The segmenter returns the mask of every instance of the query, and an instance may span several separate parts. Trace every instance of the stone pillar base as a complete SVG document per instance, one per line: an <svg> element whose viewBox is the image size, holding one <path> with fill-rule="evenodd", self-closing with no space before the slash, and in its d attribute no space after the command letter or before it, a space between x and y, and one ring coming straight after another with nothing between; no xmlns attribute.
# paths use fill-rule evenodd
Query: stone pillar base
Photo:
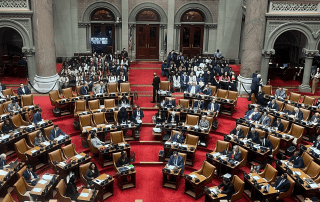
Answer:
<svg viewBox="0 0 320 202"><path fill-rule="evenodd" d="M241 95L250 93L251 91L252 78L248 78L242 77L240 74L238 77L238 92L239 96Z"/></svg>
<svg viewBox="0 0 320 202"><path fill-rule="evenodd" d="M58 82L56 85L56 81L59 80L59 76L57 73L56 75L47 77L39 76L37 75L34 77L33 86L38 92L45 93L49 92L51 90L58 90ZM33 93L37 93L32 87L31 92ZM54 85L54 89L53 87Z"/></svg>
<svg viewBox="0 0 320 202"><path fill-rule="evenodd" d="M308 85L301 84L299 87L299 91L302 92L311 92L311 90L312 90L310 86Z"/></svg>

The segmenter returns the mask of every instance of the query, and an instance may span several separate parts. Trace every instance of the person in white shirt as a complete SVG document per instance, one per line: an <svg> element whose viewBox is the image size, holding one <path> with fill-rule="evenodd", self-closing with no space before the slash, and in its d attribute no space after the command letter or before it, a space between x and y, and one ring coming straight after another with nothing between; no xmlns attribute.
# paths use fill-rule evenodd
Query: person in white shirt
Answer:
<svg viewBox="0 0 320 202"><path fill-rule="evenodd" d="M117 81L116 75L115 77L111 71L111 73L109 77L109 83L116 83Z"/></svg>
<svg viewBox="0 0 320 202"><path fill-rule="evenodd" d="M65 73L61 78L60 76L59 83L59 90L61 93L62 89L67 88L68 88L69 84L69 79L66 75Z"/></svg>
<svg viewBox="0 0 320 202"><path fill-rule="evenodd" d="M191 72L189 78L189 85L192 85L192 83L196 83L197 85L197 79L195 75L194 76L193 72Z"/></svg>

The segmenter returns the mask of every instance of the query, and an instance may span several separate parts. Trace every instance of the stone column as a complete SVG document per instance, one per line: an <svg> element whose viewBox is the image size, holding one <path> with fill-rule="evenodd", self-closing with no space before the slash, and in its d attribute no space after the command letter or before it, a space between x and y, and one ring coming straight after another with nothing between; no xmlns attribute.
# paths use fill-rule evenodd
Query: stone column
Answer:
<svg viewBox="0 0 320 202"><path fill-rule="evenodd" d="M168 0L168 19L167 36L167 54L174 50L174 18L175 14L174 12L175 4L175 0Z"/></svg>
<svg viewBox="0 0 320 202"><path fill-rule="evenodd" d="M114 52L121 53L120 48L120 40L118 39L119 40L115 40L115 48ZM119 23L115 23L115 36L121 36L120 33L120 25ZM115 37L116 39L118 38L116 37Z"/></svg>
<svg viewBox="0 0 320 202"><path fill-rule="evenodd" d="M265 32L266 20L265 15L267 11L268 5L268 1L262 0L248 0L247 3L245 22L244 32L243 37L244 35L244 40L242 57L241 70L240 75L247 78L252 76L252 73L260 69L261 61L262 58L261 51L263 48L264 36Z"/></svg>
<svg viewBox="0 0 320 202"><path fill-rule="evenodd" d="M128 0L122 0L122 44L121 51L124 47L128 51L129 36L129 32L128 17L129 14L128 9Z"/></svg>
<svg viewBox="0 0 320 202"><path fill-rule="evenodd" d="M159 57L159 61L163 61L165 56L164 44L165 42L165 31L166 25L162 24L160 26L159 34L160 32L159 36L160 34L159 44L160 42L159 46L160 52Z"/></svg>
<svg viewBox="0 0 320 202"><path fill-rule="evenodd" d="M267 50L262 50L262 55L265 57L262 57L261 67L261 71L260 72L262 80L264 85L266 85L268 81L267 81L269 65L269 61L271 57L271 56L275 54L275 50L274 49L271 49Z"/></svg>
<svg viewBox="0 0 320 202"><path fill-rule="evenodd" d="M313 59L317 54L318 56L319 50L308 50L304 48L303 50L302 50L305 55L305 62L303 78L302 83L299 87L299 91L304 92L311 92L311 88L309 84L310 80L311 71Z"/></svg>
<svg viewBox="0 0 320 202"><path fill-rule="evenodd" d="M175 39L176 43L175 44L175 48L174 48L176 52L180 52L180 39L181 25L174 25L174 27L176 31L176 35Z"/></svg>
<svg viewBox="0 0 320 202"><path fill-rule="evenodd" d="M35 49L33 46L32 48L26 47L22 47L22 51L26 57L27 58L28 70L28 79L31 81L33 81L36 74L36 70L35 66L36 68L35 57Z"/></svg>
<svg viewBox="0 0 320 202"><path fill-rule="evenodd" d="M58 89L56 82L59 78L59 77L56 71L56 64L55 49L54 36L53 17L52 0L32 0L32 7L34 12L33 17L33 29L35 45L36 72L33 83L36 90L40 92L47 92L52 89Z"/></svg>

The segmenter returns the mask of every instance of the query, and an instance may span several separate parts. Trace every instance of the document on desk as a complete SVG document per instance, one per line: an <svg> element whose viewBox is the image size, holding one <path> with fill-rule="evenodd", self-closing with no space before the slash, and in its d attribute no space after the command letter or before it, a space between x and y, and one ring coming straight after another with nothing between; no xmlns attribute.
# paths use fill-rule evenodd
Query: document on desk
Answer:
<svg viewBox="0 0 320 202"><path fill-rule="evenodd" d="M84 156L82 156L78 154L75 156L75 158L80 159L83 157Z"/></svg>
<svg viewBox="0 0 320 202"><path fill-rule="evenodd" d="M165 142L165 145L171 145L171 142L167 142L169 141Z"/></svg>
<svg viewBox="0 0 320 202"><path fill-rule="evenodd" d="M89 195L89 193L82 193L81 192L80 197L88 197Z"/></svg>
<svg viewBox="0 0 320 202"><path fill-rule="evenodd" d="M315 184L309 184L312 189L318 188L319 186L318 185L314 183Z"/></svg>
<svg viewBox="0 0 320 202"><path fill-rule="evenodd" d="M37 152L37 150L32 150L31 153L33 153Z"/></svg>
<svg viewBox="0 0 320 202"><path fill-rule="evenodd" d="M175 166L169 165L166 167L170 170L174 169Z"/></svg>
<svg viewBox="0 0 320 202"><path fill-rule="evenodd" d="M253 179L258 180L261 178L258 176L253 176Z"/></svg>
<svg viewBox="0 0 320 202"><path fill-rule="evenodd" d="M293 171L294 174L301 175L301 172L297 171Z"/></svg>
<svg viewBox="0 0 320 202"><path fill-rule="evenodd" d="M153 128L153 131L157 133L160 133L161 131L161 129L159 128Z"/></svg>
<svg viewBox="0 0 320 202"><path fill-rule="evenodd" d="M193 178L197 178L198 177L194 174L190 174L192 175L188 175Z"/></svg>
<svg viewBox="0 0 320 202"><path fill-rule="evenodd" d="M50 145L50 142L43 142L43 145L47 146Z"/></svg>
<svg viewBox="0 0 320 202"><path fill-rule="evenodd" d="M102 182L101 180L97 179L94 181L99 184Z"/></svg>
<svg viewBox="0 0 320 202"><path fill-rule="evenodd" d="M0 137L0 140L4 140L5 139L10 138L10 135L5 135L2 137Z"/></svg>
<svg viewBox="0 0 320 202"><path fill-rule="evenodd" d="M33 190L31 191L36 192L41 192L42 188L33 188Z"/></svg>
<svg viewBox="0 0 320 202"><path fill-rule="evenodd" d="M39 121L37 124L39 125L47 123L44 121Z"/></svg>
<svg viewBox="0 0 320 202"><path fill-rule="evenodd" d="M58 141L59 141L63 139L65 139L65 137L61 135L56 138L54 139Z"/></svg>
<svg viewBox="0 0 320 202"><path fill-rule="evenodd" d="M41 184L46 184L48 182L45 180L39 180L38 183Z"/></svg>
<svg viewBox="0 0 320 202"><path fill-rule="evenodd" d="M125 145L125 143L123 143L119 144L119 145L124 147Z"/></svg>
<svg viewBox="0 0 320 202"><path fill-rule="evenodd" d="M66 165L64 162L60 162L59 165L63 167Z"/></svg>
<svg viewBox="0 0 320 202"><path fill-rule="evenodd" d="M216 153L215 154L214 152L213 157L216 157L220 155L220 153L218 152Z"/></svg>
<svg viewBox="0 0 320 202"><path fill-rule="evenodd" d="M5 170L0 170L0 175L6 176L8 172L4 171Z"/></svg>
<svg viewBox="0 0 320 202"><path fill-rule="evenodd" d="M45 180L51 180L52 178L52 176L50 175L44 175L41 177Z"/></svg>

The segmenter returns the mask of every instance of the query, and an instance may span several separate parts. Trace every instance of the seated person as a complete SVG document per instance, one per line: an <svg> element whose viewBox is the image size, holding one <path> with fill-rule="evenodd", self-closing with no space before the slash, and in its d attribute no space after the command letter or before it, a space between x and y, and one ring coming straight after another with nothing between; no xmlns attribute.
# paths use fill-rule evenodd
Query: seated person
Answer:
<svg viewBox="0 0 320 202"><path fill-rule="evenodd" d="M259 133L254 129L256 128L252 127L251 130L246 137L246 139L250 140L255 143L258 144L259 144Z"/></svg>
<svg viewBox="0 0 320 202"><path fill-rule="evenodd" d="M202 128L209 128L210 123L209 122L204 115L202 115L201 120L199 122L199 127Z"/></svg>
<svg viewBox="0 0 320 202"><path fill-rule="evenodd" d="M320 135L318 135L317 138L313 143L313 147L314 147L320 150Z"/></svg>
<svg viewBox="0 0 320 202"><path fill-rule="evenodd" d="M124 96L119 100L119 104L122 105L130 104L129 99L125 96Z"/></svg>
<svg viewBox="0 0 320 202"><path fill-rule="evenodd" d="M1 80L0 82L0 98L3 97L4 98L5 97L2 92L2 91L6 89L6 86L5 85L1 83Z"/></svg>
<svg viewBox="0 0 320 202"><path fill-rule="evenodd" d="M117 117L119 125L120 124L126 122L127 122L128 118L128 113L125 107L122 107L118 113Z"/></svg>
<svg viewBox="0 0 320 202"><path fill-rule="evenodd" d="M311 117L310 122L317 124L320 124L320 116L319 112L317 112Z"/></svg>
<svg viewBox="0 0 320 202"><path fill-rule="evenodd" d="M222 194L226 194L227 196L227 198L225 199L230 200L232 196L235 192L234 186L230 180L229 178L224 178L222 183L219 186L218 184L218 189L222 189L220 188L223 187L223 189L218 191Z"/></svg>
<svg viewBox="0 0 320 202"><path fill-rule="evenodd" d="M65 133L61 131L61 129L57 126L59 125L55 125L54 127L55 128L51 130L50 133L50 140L53 140L61 135L63 136L67 135Z"/></svg>
<svg viewBox="0 0 320 202"><path fill-rule="evenodd" d="M165 121L166 120L165 113L164 113L160 111L159 112L155 114L156 122L156 124L163 124Z"/></svg>
<svg viewBox="0 0 320 202"><path fill-rule="evenodd" d="M188 76L186 71L183 71L185 72L181 75L180 79L181 89L182 87L183 91L187 91L189 84L188 86L189 80L189 76Z"/></svg>
<svg viewBox="0 0 320 202"><path fill-rule="evenodd" d="M194 110L195 110L202 109L200 110L204 109L204 105L203 101L199 100L195 100L193 106Z"/></svg>
<svg viewBox="0 0 320 202"><path fill-rule="evenodd" d="M130 162L125 153L122 151L121 154L121 156L116 163L116 166L119 167L125 166L130 164Z"/></svg>
<svg viewBox="0 0 320 202"><path fill-rule="evenodd" d="M34 144L35 146L39 146L43 144L45 141L46 143L46 140L43 135L41 131L38 131L37 133L34 142L35 140Z"/></svg>
<svg viewBox="0 0 320 202"><path fill-rule="evenodd" d="M234 137L240 138L244 138L244 131L242 130L240 125L237 125L237 127L233 129L230 133L231 136Z"/></svg>
<svg viewBox="0 0 320 202"><path fill-rule="evenodd" d="M137 124L143 123L142 122L142 118L144 118L144 116L143 112L140 107L141 106L137 106L136 110L133 111L132 116L132 121Z"/></svg>
<svg viewBox="0 0 320 202"><path fill-rule="evenodd" d="M13 131L14 129L13 125L11 124L9 119L7 119L4 121L4 125L2 127L2 131L4 134L8 134L8 133Z"/></svg>
<svg viewBox="0 0 320 202"><path fill-rule="evenodd" d="M289 114L289 117L295 118L293 119L299 121L303 119L303 115L302 111L299 110L299 108L295 107L293 111Z"/></svg>
<svg viewBox="0 0 320 202"><path fill-rule="evenodd" d="M18 87L17 94L20 95L27 95L31 93L28 87L27 86L23 86L25 85L21 83L19 89Z"/></svg>
<svg viewBox="0 0 320 202"><path fill-rule="evenodd" d="M274 121L273 127L277 128L278 131L283 132L284 131L284 127L283 123L282 123L280 118L279 117L275 123Z"/></svg>
<svg viewBox="0 0 320 202"><path fill-rule="evenodd" d="M85 83L80 89L80 95L88 95L89 89L88 84L86 81Z"/></svg>
<svg viewBox="0 0 320 202"><path fill-rule="evenodd" d="M2 153L0 156L0 169L4 169L7 165L6 158L6 154Z"/></svg>
<svg viewBox="0 0 320 202"><path fill-rule="evenodd" d="M238 145L236 145L232 148L234 149L228 154L228 157L232 160L238 161L238 162L242 160L241 153L241 151Z"/></svg>
<svg viewBox="0 0 320 202"><path fill-rule="evenodd" d="M272 101L271 99L271 103L270 101L268 105L266 106L271 109L276 109L274 110L279 111L279 107L274 98Z"/></svg>
<svg viewBox="0 0 320 202"><path fill-rule="evenodd" d="M36 124L41 121L42 121L42 115L41 117L42 112L43 111L39 108L36 112L33 117L33 123Z"/></svg>
<svg viewBox="0 0 320 202"><path fill-rule="evenodd" d="M263 96L265 96L265 92L263 91L260 93L259 93L256 99L257 99L257 104L259 104L264 107L268 105L268 100Z"/></svg>
<svg viewBox="0 0 320 202"><path fill-rule="evenodd" d="M274 189L278 191L278 193L283 192L285 192L289 190L290 186L290 182L287 178L287 174L285 173L281 175L282 176L278 178L276 182L272 185Z"/></svg>
<svg viewBox="0 0 320 202"><path fill-rule="evenodd" d="M244 118L248 120L257 121L258 121L261 115L260 114L258 111L258 108L254 108L254 109L248 111Z"/></svg>
<svg viewBox="0 0 320 202"><path fill-rule="evenodd" d="M200 93L200 88L197 84L196 86L196 82L193 82L191 86L190 84L187 91L191 94L194 95L192 94L196 94Z"/></svg>
<svg viewBox="0 0 320 202"><path fill-rule="evenodd" d="M170 140L171 143L176 142L182 144L184 143L184 137L182 133L183 132L178 132L180 133L175 133Z"/></svg>
<svg viewBox="0 0 320 202"><path fill-rule="evenodd" d="M167 123L174 123L178 124L179 122L179 116L174 112L176 111L172 111L171 115L170 113L168 117Z"/></svg>
<svg viewBox="0 0 320 202"><path fill-rule="evenodd" d="M175 169L181 169L180 174L182 175L184 171L184 162L183 157L179 156L177 151L175 151L174 150L173 155L171 155L169 160L167 164L168 167L168 165L173 166L175 166Z"/></svg>
<svg viewBox="0 0 320 202"><path fill-rule="evenodd" d="M218 103L217 104L214 98L208 105L207 108L207 110L214 112L219 112L220 111L220 107Z"/></svg>
<svg viewBox="0 0 320 202"><path fill-rule="evenodd" d="M88 170L86 171L85 178L86 179L88 183L88 187L94 187L94 185L93 180L99 176L99 174L100 176L99 171L96 165L94 164L96 163L91 162Z"/></svg>
<svg viewBox="0 0 320 202"><path fill-rule="evenodd" d="M269 126L270 125L270 121L271 121L269 116L268 116L267 112L266 113L265 111L261 117L258 122L262 125L265 126Z"/></svg>
<svg viewBox="0 0 320 202"><path fill-rule="evenodd" d="M80 190L80 187L76 187L75 181L76 177L74 173L72 172L70 172L70 173L66 178L67 187L66 192L66 196L70 198L72 198L70 199L76 201L80 194L78 191Z"/></svg>
<svg viewBox="0 0 320 202"><path fill-rule="evenodd" d="M14 100L12 102L8 104L8 112L12 112L19 111L21 109L17 102Z"/></svg>
<svg viewBox="0 0 320 202"><path fill-rule="evenodd" d="M272 144L270 140L262 136L259 137L260 144L261 146L266 147L270 149L270 153L272 154L273 145Z"/></svg>
<svg viewBox="0 0 320 202"><path fill-rule="evenodd" d="M295 151L293 155L293 156L288 159L288 162L291 162L293 164L293 168L305 168L304 162L302 157L299 155L300 153L299 151Z"/></svg>
<svg viewBox="0 0 320 202"><path fill-rule="evenodd" d="M172 107L170 106L176 107L177 106L175 101L170 97L169 98L166 102L165 100L164 107Z"/></svg>
<svg viewBox="0 0 320 202"><path fill-rule="evenodd" d="M282 87L280 87L276 90L275 94L275 98L278 99L282 100L286 99L286 94Z"/></svg>
<svg viewBox="0 0 320 202"><path fill-rule="evenodd" d="M38 175L33 171L33 167L31 165L27 165L27 167L25 171L23 172L23 176L26 182L32 186L35 186L36 185L38 180L40 179Z"/></svg>
<svg viewBox="0 0 320 202"><path fill-rule="evenodd" d="M97 136L96 132L92 132L91 137L91 143L93 147L98 148L105 145L105 142L102 142Z"/></svg>
<svg viewBox="0 0 320 202"><path fill-rule="evenodd" d="M206 84L202 92L205 96L206 95L211 96L212 91L208 84Z"/></svg>

